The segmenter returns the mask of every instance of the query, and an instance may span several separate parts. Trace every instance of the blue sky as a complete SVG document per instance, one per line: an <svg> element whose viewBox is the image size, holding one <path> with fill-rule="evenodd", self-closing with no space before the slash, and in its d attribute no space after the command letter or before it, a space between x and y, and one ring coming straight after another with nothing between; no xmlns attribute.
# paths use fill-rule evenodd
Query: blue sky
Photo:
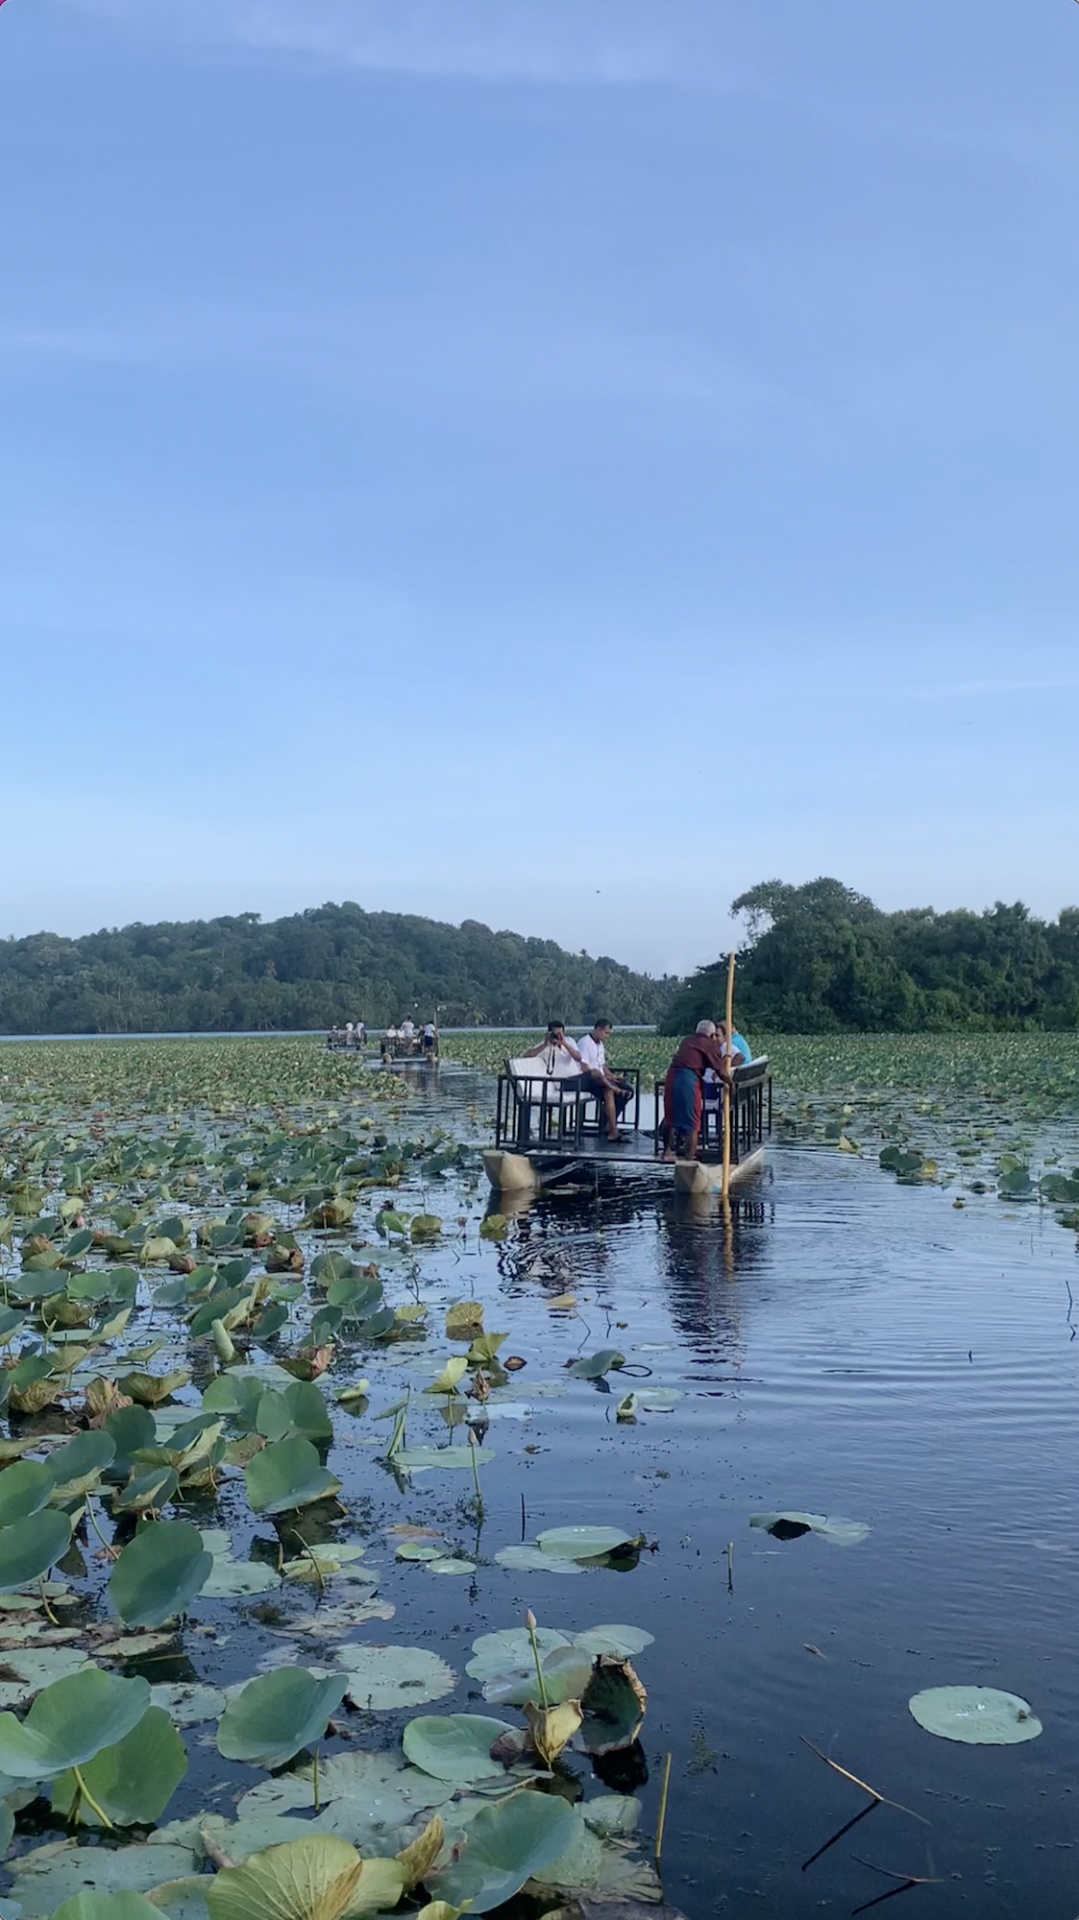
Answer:
<svg viewBox="0 0 1079 1920"><path fill-rule="evenodd" d="M657 970L686 970L726 944L730 898L759 879L833 873L890 906L1023 899L1049 915L1077 897L1079 262L1075 246L1079 9L1068 1L920 0L892 9L852 0L395 0L9 0L0 10L0 645L3 657L3 934L255 909L268 916L332 898L536 932Z"/></svg>

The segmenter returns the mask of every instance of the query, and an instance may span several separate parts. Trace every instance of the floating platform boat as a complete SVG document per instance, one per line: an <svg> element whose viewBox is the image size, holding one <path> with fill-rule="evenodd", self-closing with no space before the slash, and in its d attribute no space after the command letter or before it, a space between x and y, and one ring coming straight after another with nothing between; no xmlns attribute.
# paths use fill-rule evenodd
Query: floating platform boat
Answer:
<svg viewBox="0 0 1079 1920"><path fill-rule="evenodd" d="M639 1070L614 1067L610 1069L632 1089L622 1115L619 1140L608 1140L599 1094L582 1086L580 1074L559 1069L559 1055L553 1050L537 1057L507 1058L498 1078L495 1143L482 1154L485 1170L493 1190L519 1194L614 1170L671 1175L677 1191L705 1195L722 1189L723 1098L704 1099L697 1160L664 1160L660 1124L663 1082L657 1080L642 1112ZM732 1077L730 1182L741 1185L763 1166L766 1139L772 1128L772 1082L766 1056L735 1069Z"/></svg>

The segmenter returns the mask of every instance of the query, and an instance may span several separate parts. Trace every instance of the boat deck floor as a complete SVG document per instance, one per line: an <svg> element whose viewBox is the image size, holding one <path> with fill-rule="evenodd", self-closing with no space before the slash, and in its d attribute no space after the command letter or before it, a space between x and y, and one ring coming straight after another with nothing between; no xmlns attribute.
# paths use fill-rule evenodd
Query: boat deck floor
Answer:
<svg viewBox="0 0 1079 1920"><path fill-rule="evenodd" d="M620 1142L609 1141L605 1136L585 1135L580 1142L550 1143L520 1147L510 1140L505 1141L501 1150L524 1157L539 1164L549 1164L586 1161L611 1165L651 1166L660 1169L672 1165L655 1152L654 1142L647 1134L637 1133ZM722 1155L700 1155L701 1164L720 1165Z"/></svg>

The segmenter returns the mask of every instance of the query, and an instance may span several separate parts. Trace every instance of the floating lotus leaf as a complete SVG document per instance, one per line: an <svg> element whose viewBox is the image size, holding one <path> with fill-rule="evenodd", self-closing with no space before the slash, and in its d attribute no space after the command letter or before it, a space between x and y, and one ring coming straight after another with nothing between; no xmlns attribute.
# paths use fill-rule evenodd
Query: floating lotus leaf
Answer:
<svg viewBox="0 0 1079 1920"><path fill-rule="evenodd" d="M225 1556L215 1556L209 1576L201 1590L203 1598L231 1598L270 1591L281 1585L281 1575L268 1561L254 1560L232 1560Z"/></svg>
<svg viewBox="0 0 1079 1920"><path fill-rule="evenodd" d="M330 1716L341 1703L349 1683L340 1672L320 1679L305 1668L281 1667L249 1681L227 1706L217 1731L217 1747L224 1757L273 1768L283 1764L297 1753L322 1739Z"/></svg>
<svg viewBox="0 0 1079 1920"><path fill-rule="evenodd" d="M554 1558L570 1559L578 1561L598 1558L635 1544L641 1537L615 1527L579 1524L545 1530L537 1536L537 1544L543 1553Z"/></svg>
<svg viewBox="0 0 1079 1920"><path fill-rule="evenodd" d="M451 1305L446 1311L445 1328L446 1337L450 1339L471 1341L482 1330L483 1318L482 1302L470 1298Z"/></svg>
<svg viewBox="0 0 1079 1920"><path fill-rule="evenodd" d="M324 1807L336 1806L348 1832L365 1851L376 1851L386 1830L410 1825L421 1814L450 1801L457 1790L453 1783L439 1780L406 1763L400 1750L379 1752L353 1751L322 1759L319 1770L319 1798ZM287 1813L296 1808L310 1810L313 1799L313 1768L308 1764L269 1779L242 1796L238 1810L241 1821Z"/></svg>
<svg viewBox="0 0 1079 1920"><path fill-rule="evenodd" d="M633 1658L654 1643L654 1636L642 1629L620 1624L598 1626L575 1635L573 1641L574 1646L586 1650L595 1657L606 1655L624 1659Z"/></svg>
<svg viewBox="0 0 1079 1920"><path fill-rule="evenodd" d="M585 1568L576 1562L545 1554L536 1545L520 1544L499 1550L494 1557L497 1564L516 1571L542 1572L559 1576L579 1576L585 1572Z"/></svg>
<svg viewBox="0 0 1079 1920"><path fill-rule="evenodd" d="M46 1464L54 1482L53 1498L58 1502L74 1499L92 1490L105 1470L111 1465L116 1453L116 1443L110 1432L99 1430L80 1433L50 1455Z"/></svg>
<svg viewBox="0 0 1079 1920"><path fill-rule="evenodd" d="M226 1707L226 1697L221 1688L197 1683L168 1682L151 1685L151 1704L162 1707L176 1725L192 1725L220 1717Z"/></svg>
<svg viewBox="0 0 1079 1920"><path fill-rule="evenodd" d="M115 1849L98 1846L74 1846L67 1839L40 1846L12 1863L18 1874L12 1892L27 1919L53 1915L57 1903L93 1892L102 1900L133 1890L144 1891L182 1875L190 1875L198 1862L191 1848L168 1845L131 1845ZM127 1920L122 1909L117 1909L117 1920ZM111 1907L106 1920L113 1920Z"/></svg>
<svg viewBox="0 0 1079 1920"><path fill-rule="evenodd" d="M115 1825L151 1825L158 1820L188 1767L184 1744L165 1709L150 1705L132 1730L118 1742L96 1754L81 1770L87 1790ZM64 1772L52 1783L52 1809L68 1819L78 1801L78 1818L85 1824L95 1824L97 1819L87 1799L79 1800L80 1789L73 1772Z"/></svg>
<svg viewBox="0 0 1079 1920"><path fill-rule="evenodd" d="M423 1472L439 1469L448 1469L472 1472L474 1463L477 1467L494 1459L496 1455L493 1449L480 1446L453 1446L442 1448L427 1446L399 1449L393 1456L394 1466L412 1472Z"/></svg>
<svg viewBox="0 0 1079 1920"><path fill-rule="evenodd" d="M71 1523L68 1516L54 1508L46 1508L0 1529L0 1593L10 1592L30 1581L40 1578L66 1551L70 1541Z"/></svg>
<svg viewBox="0 0 1079 1920"><path fill-rule="evenodd" d="M300 1436L269 1444L252 1458L244 1471L249 1503L254 1511L273 1514L291 1511L336 1493L342 1483L323 1466L317 1450L311 1441Z"/></svg>
<svg viewBox="0 0 1079 1920"><path fill-rule="evenodd" d="M49 1780L73 1766L81 1766L101 1750L122 1740L146 1713L150 1703L149 1684L142 1678L124 1679L90 1665L54 1682L37 1695L22 1723L11 1712L0 1713L0 1771L14 1780Z"/></svg>
<svg viewBox="0 0 1079 1920"><path fill-rule="evenodd" d="M433 1561L443 1558L447 1551L446 1547L430 1545L414 1540L406 1540L397 1545L394 1557L399 1560L418 1561Z"/></svg>
<svg viewBox="0 0 1079 1920"><path fill-rule="evenodd" d="M185 1610L192 1599L201 1591L212 1569L212 1557L204 1549L198 1529L185 1521L146 1521L123 1550L109 1578L109 1596L116 1611L129 1627L154 1627Z"/></svg>
<svg viewBox="0 0 1079 1920"><path fill-rule="evenodd" d="M598 1379L611 1370L616 1370L625 1365L625 1355L614 1349L606 1349L589 1356L583 1356L570 1362L565 1370L574 1377L589 1379Z"/></svg>
<svg viewBox="0 0 1079 1920"><path fill-rule="evenodd" d="M452 1556L444 1556L430 1562L427 1569L429 1573L447 1576L463 1576L473 1573L476 1569L476 1564L469 1560Z"/></svg>
<svg viewBox="0 0 1079 1920"><path fill-rule="evenodd" d="M479 1635L473 1643L472 1656L465 1668L469 1676L483 1681L502 1678L508 1673L525 1666L533 1660L532 1643L526 1628L515 1628ZM556 1630L540 1626L535 1629L535 1639L542 1659L554 1649L569 1647L572 1643L571 1636Z"/></svg>
<svg viewBox="0 0 1079 1920"><path fill-rule="evenodd" d="M838 1546L851 1546L862 1542L871 1530L867 1523L793 1510L775 1513L760 1513L750 1517L749 1526L765 1530L779 1540L791 1540L811 1531Z"/></svg>
<svg viewBox="0 0 1079 1920"><path fill-rule="evenodd" d="M0 1529L39 1512L49 1499L53 1490L52 1476L46 1464L32 1460L22 1460L8 1467L0 1475Z"/></svg>
<svg viewBox="0 0 1079 1920"><path fill-rule="evenodd" d="M120 1891L109 1893L90 1891L80 1893L63 1902L52 1915L52 1920L161 1920L161 1907L153 1905L140 1891Z"/></svg>
<svg viewBox="0 0 1079 1920"><path fill-rule="evenodd" d="M577 1834L579 1816L563 1799L530 1791L519 1793L478 1813L470 1823L460 1855L440 1871L428 1874L428 1890L441 1900L476 1913L484 1913L510 1899L530 1879L561 1854Z"/></svg>
<svg viewBox="0 0 1079 1920"><path fill-rule="evenodd" d="M348 1673L348 1694L357 1706L381 1710L390 1710L420 1704L443 1697L455 1688L458 1680L452 1668L431 1651L415 1647L344 1645L337 1650L337 1658Z"/></svg>
<svg viewBox="0 0 1079 1920"><path fill-rule="evenodd" d="M1044 1729L1027 1701L1014 1694L994 1688L974 1685L932 1687L915 1694L908 1702L910 1712L921 1727L940 1737L966 1744L1017 1744L1036 1738Z"/></svg>
<svg viewBox="0 0 1079 1920"><path fill-rule="evenodd" d="M491 1759L490 1749L494 1742L511 1729L507 1722L472 1714L420 1716L406 1725L402 1739L404 1753L410 1762L436 1777L464 1784L506 1776L502 1762Z"/></svg>

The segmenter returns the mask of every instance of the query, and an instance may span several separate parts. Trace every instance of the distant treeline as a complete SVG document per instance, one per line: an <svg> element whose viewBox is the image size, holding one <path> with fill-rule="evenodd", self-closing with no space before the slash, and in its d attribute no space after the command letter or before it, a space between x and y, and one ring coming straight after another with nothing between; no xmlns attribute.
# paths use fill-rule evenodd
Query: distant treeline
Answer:
<svg viewBox="0 0 1079 1920"><path fill-rule="evenodd" d="M738 957L736 1003L739 1024L779 1032L974 1030L1072 1029L1079 1026L1079 907L1064 908L1056 921L1040 921L1022 903L997 905L983 912L918 908L888 913L834 879L822 878L798 887L775 881L761 883L734 900L731 911L748 916L749 945ZM720 961L700 971L674 995L663 1030L676 1033L723 1009L727 963Z"/></svg>
<svg viewBox="0 0 1079 1920"><path fill-rule="evenodd" d="M370 913L347 901L315 908L265 924L255 912L203 921L133 925L70 939L47 933L0 942L0 1032L9 1034L225 1031L318 1028L362 1017L371 1029L408 1016L426 1020L437 1010L442 1024L541 1025L554 1016L578 1023L605 1014L617 1023L650 1023L662 1018L676 982L638 974L610 959L569 953L553 942L492 929L468 919L460 927L410 915Z"/></svg>

